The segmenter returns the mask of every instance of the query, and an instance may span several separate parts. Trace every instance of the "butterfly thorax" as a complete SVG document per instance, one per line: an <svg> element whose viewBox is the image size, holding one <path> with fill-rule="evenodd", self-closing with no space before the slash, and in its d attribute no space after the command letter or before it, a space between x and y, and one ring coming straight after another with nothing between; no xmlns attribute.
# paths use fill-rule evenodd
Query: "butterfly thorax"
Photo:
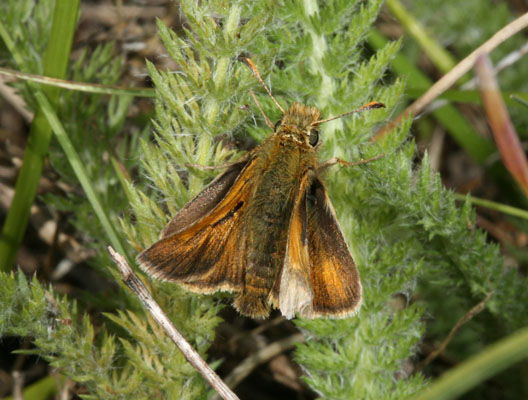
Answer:
<svg viewBox="0 0 528 400"><path fill-rule="evenodd" d="M264 267L268 272L261 271L261 275L267 275L267 279L273 280L283 262L286 239L291 214L300 183L307 171L316 169L318 164L315 148L317 144L318 134L313 123L319 119L320 113L318 109L297 103L293 103L277 124L274 135L265 140L254 153L258 156L256 161L260 175L255 177L254 191L250 202L251 206L247 209L248 237L249 263L258 268ZM271 282L266 282L268 289Z"/></svg>

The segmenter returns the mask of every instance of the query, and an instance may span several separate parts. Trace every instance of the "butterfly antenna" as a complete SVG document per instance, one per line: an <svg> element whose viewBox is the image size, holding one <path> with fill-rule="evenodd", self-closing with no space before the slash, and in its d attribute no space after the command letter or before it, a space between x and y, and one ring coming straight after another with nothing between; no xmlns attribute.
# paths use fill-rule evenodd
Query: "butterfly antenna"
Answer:
<svg viewBox="0 0 528 400"><path fill-rule="evenodd" d="M382 102L370 102L358 108L340 115L325 119L313 122L311 125L317 125L328 122L333 120L338 119L350 114L362 112L368 110L380 108L385 108L385 106Z"/></svg>
<svg viewBox="0 0 528 400"><path fill-rule="evenodd" d="M247 57L242 57L241 59L247 64L252 71L255 76L264 88L265 89L267 93L275 104L281 111L285 115L285 111L272 94L270 90L263 81L257 68L251 59Z"/></svg>
<svg viewBox="0 0 528 400"><path fill-rule="evenodd" d="M273 123L268 117L265 113L252 90L249 90L250 93L259 110L263 116L267 125L273 130L275 130L275 127Z"/></svg>

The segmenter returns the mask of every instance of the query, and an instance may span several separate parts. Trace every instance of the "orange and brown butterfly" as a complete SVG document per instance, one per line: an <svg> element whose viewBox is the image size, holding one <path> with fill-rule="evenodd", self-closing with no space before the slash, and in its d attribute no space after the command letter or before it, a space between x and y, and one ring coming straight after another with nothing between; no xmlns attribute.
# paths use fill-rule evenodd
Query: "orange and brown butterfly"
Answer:
<svg viewBox="0 0 528 400"><path fill-rule="evenodd" d="M246 62L282 113L282 117L275 125L262 113L274 133L239 161L233 164L179 211L162 231L160 240L139 254L137 259L144 271L156 278L177 282L190 291L205 294L223 291L235 293L234 306L242 315L257 318L268 318L271 307L278 308L287 319L297 315L304 318L327 317L345 317L357 312L361 303L362 289L357 268L348 248L321 177L322 170L342 160L333 159L323 163L319 162L316 153L320 144L318 128L320 124L354 112L382 107L382 103L372 102L351 112L333 118L321 119L317 108L294 103L285 111L271 94L251 60L246 58Z"/></svg>

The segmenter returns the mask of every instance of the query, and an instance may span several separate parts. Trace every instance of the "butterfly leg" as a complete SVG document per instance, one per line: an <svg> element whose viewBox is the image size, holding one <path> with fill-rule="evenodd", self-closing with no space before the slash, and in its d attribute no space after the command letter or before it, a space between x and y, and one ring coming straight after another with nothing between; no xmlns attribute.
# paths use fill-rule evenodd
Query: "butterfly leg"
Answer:
<svg viewBox="0 0 528 400"><path fill-rule="evenodd" d="M381 154L374 157L368 159L364 159L354 162L348 162L342 159L335 157L332 158L321 164L318 168L318 172L324 171L327 168L337 164L341 164L347 167L364 164L378 159L384 157L384 154Z"/></svg>

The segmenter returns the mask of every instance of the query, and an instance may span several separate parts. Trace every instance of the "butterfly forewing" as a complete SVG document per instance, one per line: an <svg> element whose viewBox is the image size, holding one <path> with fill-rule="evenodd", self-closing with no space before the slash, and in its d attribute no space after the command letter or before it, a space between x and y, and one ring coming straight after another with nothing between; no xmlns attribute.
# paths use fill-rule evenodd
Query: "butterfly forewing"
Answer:
<svg viewBox="0 0 528 400"><path fill-rule="evenodd" d="M156 278L177 281L199 292L210 293L221 290L234 291L242 290L244 279L244 254L239 251L239 244L244 242L245 230L240 220L246 209L248 200L253 187L254 165L253 159L244 164L235 164L202 192L176 215L163 231L163 238L144 251L138 256L138 260L145 271ZM193 222L189 219L190 215L198 215L205 214ZM200 204L199 199L206 199L205 204Z"/></svg>
<svg viewBox="0 0 528 400"><path fill-rule="evenodd" d="M225 196L232 187L235 181L244 167L249 163L245 160L231 165L231 167L213 181L195 197L184 206L172 219L164 228L161 234L161 238L166 238L190 225L195 223L212 211Z"/></svg>

